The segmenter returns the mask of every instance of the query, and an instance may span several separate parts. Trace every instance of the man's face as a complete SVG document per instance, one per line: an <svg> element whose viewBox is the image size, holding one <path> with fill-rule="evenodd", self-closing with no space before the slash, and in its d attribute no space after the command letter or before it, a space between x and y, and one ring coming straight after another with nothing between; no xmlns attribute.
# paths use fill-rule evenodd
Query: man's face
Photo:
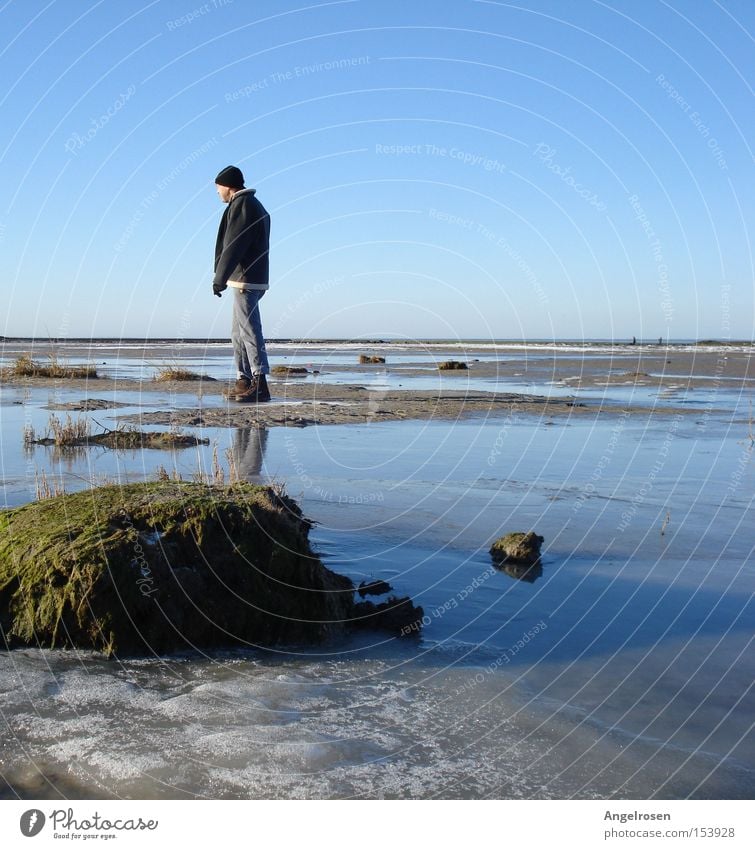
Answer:
<svg viewBox="0 0 755 849"><path fill-rule="evenodd" d="M228 203L234 194L234 190L228 187L223 186L216 184L216 189L218 194L220 198L223 203Z"/></svg>

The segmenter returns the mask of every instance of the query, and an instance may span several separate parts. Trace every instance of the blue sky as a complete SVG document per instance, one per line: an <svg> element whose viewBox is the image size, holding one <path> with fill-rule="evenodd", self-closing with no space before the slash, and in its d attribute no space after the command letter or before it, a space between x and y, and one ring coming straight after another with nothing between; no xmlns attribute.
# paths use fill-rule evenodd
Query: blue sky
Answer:
<svg viewBox="0 0 755 849"><path fill-rule="evenodd" d="M230 323L230 302L211 293L214 242L222 210L213 178L226 164L238 164L272 216L271 288L261 305L267 337L531 338L752 338L755 319L752 247L749 234L755 203L752 156L755 5L750 0L523 2L349 0L321 3L172 0L108 2L13 0L0 5L0 98L2 102L0 230L6 335L227 337Z"/></svg>

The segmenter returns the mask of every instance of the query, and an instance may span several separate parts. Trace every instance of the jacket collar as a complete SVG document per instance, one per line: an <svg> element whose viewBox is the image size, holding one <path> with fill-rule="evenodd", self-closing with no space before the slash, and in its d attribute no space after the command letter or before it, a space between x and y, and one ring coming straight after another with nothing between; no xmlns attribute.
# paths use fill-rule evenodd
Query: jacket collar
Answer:
<svg viewBox="0 0 755 849"><path fill-rule="evenodd" d="M257 189L251 188L246 188L238 191L234 194L230 202L232 202L237 198L246 195L254 195Z"/></svg>

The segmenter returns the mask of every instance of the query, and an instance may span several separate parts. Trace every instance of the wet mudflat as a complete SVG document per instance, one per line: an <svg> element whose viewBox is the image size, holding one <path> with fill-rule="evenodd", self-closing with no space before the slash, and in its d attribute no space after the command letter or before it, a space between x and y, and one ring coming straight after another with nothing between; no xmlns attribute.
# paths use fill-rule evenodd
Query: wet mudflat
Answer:
<svg viewBox="0 0 755 849"><path fill-rule="evenodd" d="M23 426L45 424L50 402L75 402L87 397L80 387L0 386L4 495L7 506L33 500L35 475L43 471L72 490L102 479L149 480L160 466L185 478L227 456L250 482L281 481L314 523L310 539L326 565L355 582L384 580L422 605L426 620L420 636L406 642L375 633L314 651L293 646L115 663L73 652L23 649L2 655L3 775L14 791L27 796L241 797L578 798L750 798L755 790L751 632L755 575L752 542L754 474L748 410L749 378L713 374L663 400L657 387L628 386L610 403L614 389L593 387L574 397L588 407L564 407L563 415L493 404L470 415L385 421L363 415L320 427L264 427L248 409L222 421L205 422L206 407L232 410L219 393L113 381L113 391L90 387L92 397L128 405L81 412L112 428L121 417L180 411L203 418L182 428L210 443L180 452L89 448L69 457L44 446L23 450ZM531 530L543 536L540 572L519 575L497 567L488 554L492 541L504 533ZM279 407L298 406L287 393L328 390L327 403L351 404L349 384L278 383ZM533 382L533 395L548 398L546 382ZM398 387L366 402L375 405L399 393ZM495 392L511 392L511 384L497 379ZM456 380L474 380L476 365Z"/></svg>

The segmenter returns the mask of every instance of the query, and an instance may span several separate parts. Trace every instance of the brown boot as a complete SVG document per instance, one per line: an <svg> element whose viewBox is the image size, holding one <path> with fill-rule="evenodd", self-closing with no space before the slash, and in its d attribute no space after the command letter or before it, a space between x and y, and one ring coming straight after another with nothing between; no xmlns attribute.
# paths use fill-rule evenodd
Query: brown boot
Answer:
<svg viewBox="0 0 755 849"><path fill-rule="evenodd" d="M269 388L264 374L256 375L257 385L257 402L269 402L271 399Z"/></svg>
<svg viewBox="0 0 755 849"><path fill-rule="evenodd" d="M261 403L270 401L271 397L264 373L259 375L255 375L250 384L249 388L245 391L236 395L234 399L238 402L253 403Z"/></svg>
<svg viewBox="0 0 755 849"><path fill-rule="evenodd" d="M242 376L237 379L234 386L233 391L236 394L241 394L247 391L250 387L251 383L251 379L245 376Z"/></svg>

